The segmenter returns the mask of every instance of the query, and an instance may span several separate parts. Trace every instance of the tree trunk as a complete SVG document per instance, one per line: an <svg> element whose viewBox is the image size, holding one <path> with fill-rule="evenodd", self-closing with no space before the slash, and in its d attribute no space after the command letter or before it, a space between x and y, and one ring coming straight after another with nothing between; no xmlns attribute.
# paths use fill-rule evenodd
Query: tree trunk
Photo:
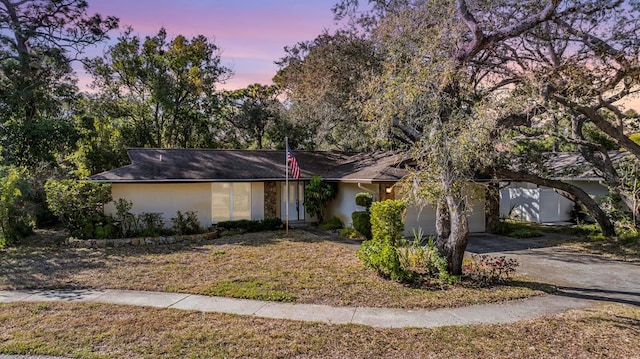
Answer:
<svg viewBox="0 0 640 359"><path fill-rule="evenodd" d="M463 259L465 250L468 244L469 236L469 228L466 207L466 201L459 196L450 196L446 197L451 224L451 232L444 246L445 252L449 265L449 270L452 275L461 275Z"/></svg>
<svg viewBox="0 0 640 359"><path fill-rule="evenodd" d="M449 214L449 210L447 204L443 201L439 201L436 207L436 224L435 222L437 238L436 239L436 246L440 252L440 253L445 254L445 244L450 236L451 230L451 224Z"/></svg>
<svg viewBox="0 0 640 359"><path fill-rule="evenodd" d="M493 181L488 184L486 189L485 196L485 200L486 206L485 210L486 226L486 232L491 233L495 233L498 231L500 224L500 200L499 183Z"/></svg>
<svg viewBox="0 0 640 359"><path fill-rule="evenodd" d="M604 236L610 237L615 235L615 227L593 198L592 198L583 190L578 187L561 181L543 178L532 174L513 171L504 168L494 170L497 176L517 181L531 183L556 189L565 197L584 206L591 216L600 226Z"/></svg>

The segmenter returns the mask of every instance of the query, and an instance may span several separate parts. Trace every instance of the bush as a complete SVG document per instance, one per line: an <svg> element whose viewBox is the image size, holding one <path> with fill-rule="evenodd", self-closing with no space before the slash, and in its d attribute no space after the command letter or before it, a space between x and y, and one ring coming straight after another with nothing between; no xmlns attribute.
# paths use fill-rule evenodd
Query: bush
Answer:
<svg viewBox="0 0 640 359"><path fill-rule="evenodd" d="M396 245L403 242L404 238L403 235L404 227L403 220L406 204L400 200L388 200L381 202L377 202L373 204L371 210L372 239L363 242L362 246L357 254L359 259L368 267L376 270L378 274L386 278L401 281L406 281L412 278L412 273L404 268L401 264Z"/></svg>
<svg viewBox="0 0 640 359"><path fill-rule="evenodd" d="M369 193L363 192L356 194L355 198L355 202L357 206L365 207L365 208L368 212L373 202L373 195Z"/></svg>
<svg viewBox="0 0 640 359"><path fill-rule="evenodd" d="M324 182L320 176L313 176L310 181L305 187L304 198L304 202L307 213L317 218L319 223L322 223L324 219L324 210L326 203L335 197L337 193L337 184Z"/></svg>
<svg viewBox="0 0 640 359"><path fill-rule="evenodd" d="M23 172L15 168L0 168L0 247L17 244L20 239L32 232L34 224L33 216L28 209L27 203L24 199L23 193L27 182L23 175Z"/></svg>
<svg viewBox="0 0 640 359"><path fill-rule="evenodd" d="M370 213L367 211L357 211L352 213L352 223L355 230L362 234L365 238L370 239L372 238L371 228Z"/></svg>
<svg viewBox="0 0 640 359"><path fill-rule="evenodd" d="M143 212L138 215L138 221L137 219L138 227L136 233L139 236L150 236L155 237L167 233L164 227L164 220L161 213L151 212Z"/></svg>
<svg viewBox="0 0 640 359"><path fill-rule="evenodd" d="M173 229L177 234L184 235L198 234L204 232L201 226L197 216L197 212L191 211L187 211L183 214L182 212L178 211L176 213L176 217L171 218L171 222L173 223Z"/></svg>
<svg viewBox="0 0 640 359"><path fill-rule="evenodd" d="M358 258L368 267L376 271L380 276L394 280L401 281L405 281L411 277L410 272L406 271L402 266L398 255L396 247L387 242L381 242L374 239L374 240L363 241L362 246L357 252Z"/></svg>
<svg viewBox="0 0 640 359"><path fill-rule="evenodd" d="M115 223L114 224L118 229L118 235L122 238L130 236L134 236L138 226L136 216L130 212L133 205L133 203L122 198L120 198L116 201L114 201L116 209L116 212L114 216Z"/></svg>
<svg viewBox="0 0 640 359"><path fill-rule="evenodd" d="M403 234L404 230L404 215L406 207L406 203L401 200L388 200L374 203L371 208L371 228L373 240L384 243L388 243L393 246L401 243L404 238Z"/></svg>
<svg viewBox="0 0 640 359"><path fill-rule="evenodd" d="M468 277L478 284L484 286L492 285L496 283L501 283L510 280L511 275L515 273L515 271L519 264L516 259L506 258L505 256L495 257L484 255L472 254L472 260L466 262L463 266L463 273Z"/></svg>
<svg viewBox="0 0 640 359"><path fill-rule="evenodd" d="M416 235L414 241L408 243L398 251L401 264L405 270L412 272L418 275L425 276L432 278L437 278L447 283L452 282L454 278L448 273L448 263L446 258L440 254L431 236L425 245L421 245L421 236Z"/></svg>
<svg viewBox="0 0 640 359"><path fill-rule="evenodd" d="M318 228L322 230L334 230L343 228L344 226L343 222L337 217L333 216L335 217L333 217L327 221L319 224Z"/></svg>
<svg viewBox="0 0 640 359"><path fill-rule="evenodd" d="M95 230L96 224L104 223L106 221L104 213L104 205L111 201L111 186L108 184L102 184L93 182L68 180L62 180L58 181L47 181L45 185L45 190L49 207L54 214L65 224L70 231L72 236L82 238L95 238L96 235Z"/></svg>
<svg viewBox="0 0 640 359"><path fill-rule="evenodd" d="M239 230L245 232L256 232L281 229L283 225L282 220L278 218L266 218L262 220L248 220L226 221L218 222L215 226L221 229L234 231Z"/></svg>

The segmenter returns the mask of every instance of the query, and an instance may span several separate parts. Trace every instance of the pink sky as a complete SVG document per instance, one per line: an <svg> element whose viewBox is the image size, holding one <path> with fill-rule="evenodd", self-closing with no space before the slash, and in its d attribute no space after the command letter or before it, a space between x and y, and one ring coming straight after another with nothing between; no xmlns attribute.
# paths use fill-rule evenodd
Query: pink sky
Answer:
<svg viewBox="0 0 640 359"><path fill-rule="evenodd" d="M202 34L214 42L222 51L222 63L233 70L234 76L221 87L228 89L241 88L253 83L270 84L278 68L273 62L284 56L284 47L293 45L300 41L312 40L325 29L335 29L331 8L338 0L144 0L89 0L89 13L99 13L104 16L111 15L120 18L120 29L111 33L112 40L116 39L126 26L132 26L135 33L142 37L156 34L161 27L165 27L170 38L180 34L189 37ZM91 81L83 72L79 71L81 90L88 90L87 84ZM104 45L99 50L88 55L94 56L99 55Z"/></svg>

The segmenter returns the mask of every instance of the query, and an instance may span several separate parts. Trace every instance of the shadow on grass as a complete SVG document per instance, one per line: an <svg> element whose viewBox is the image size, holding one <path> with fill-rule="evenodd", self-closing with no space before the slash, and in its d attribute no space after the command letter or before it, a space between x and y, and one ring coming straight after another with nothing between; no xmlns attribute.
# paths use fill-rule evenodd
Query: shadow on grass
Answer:
<svg viewBox="0 0 640 359"><path fill-rule="evenodd" d="M539 282L524 280L511 280L498 283L490 284L481 284L467 278L460 281L460 285L469 288L473 289L490 288L500 287L523 288L529 289L535 291L539 291L543 292L547 294L554 294L558 292L558 288L551 284Z"/></svg>

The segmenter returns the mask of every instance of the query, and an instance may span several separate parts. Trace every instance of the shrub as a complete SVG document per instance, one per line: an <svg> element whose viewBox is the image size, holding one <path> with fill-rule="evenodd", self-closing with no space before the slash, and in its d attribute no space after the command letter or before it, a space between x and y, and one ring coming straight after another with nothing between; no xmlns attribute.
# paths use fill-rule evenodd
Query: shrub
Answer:
<svg viewBox="0 0 640 359"><path fill-rule="evenodd" d="M372 238L371 228L370 213L367 211L357 211L352 213L352 222L354 229L363 235L368 239Z"/></svg>
<svg viewBox="0 0 640 359"><path fill-rule="evenodd" d="M388 243L393 246L399 244L404 238L403 234L404 230L404 215L406 207L406 203L401 200L387 200L385 201L374 203L371 208L371 228L373 241L374 240L385 243Z"/></svg>
<svg viewBox="0 0 640 359"><path fill-rule="evenodd" d="M158 236L167 233L164 228L164 220L161 213L151 212L143 212L138 215L138 221L137 219L138 226L136 234L140 236Z"/></svg>
<svg viewBox="0 0 640 359"><path fill-rule="evenodd" d="M317 218L319 223L322 223L324 218L324 210L326 203L335 197L337 193L337 186L332 183L325 183L320 176L313 176L308 184L305 186L304 201L306 212Z"/></svg>
<svg viewBox="0 0 640 359"><path fill-rule="evenodd" d="M508 281L517 268L519 264L516 259L506 258L505 256L495 257L484 255L472 254L472 261L468 262L466 260L463 269L464 274L475 282L480 285L485 286Z"/></svg>
<svg viewBox="0 0 640 359"><path fill-rule="evenodd" d="M197 216L197 212L193 211L187 211L183 214L182 212L178 211L176 213L176 217L170 218L173 225L173 229L177 234L184 235L198 234L204 232L201 226Z"/></svg>
<svg viewBox="0 0 640 359"><path fill-rule="evenodd" d="M339 235L344 238L357 240L355 239L366 239L366 237L355 229L353 228L344 228L340 231Z"/></svg>
<svg viewBox="0 0 640 359"><path fill-rule="evenodd" d="M23 172L15 168L0 168L0 246L17 244L20 239L32 232L34 224L33 218L24 199L23 193L26 185L26 180L23 176Z"/></svg>
<svg viewBox="0 0 640 359"><path fill-rule="evenodd" d="M269 217L262 220L261 221L262 227L264 231L277 230L282 229L283 225L283 223L281 219L276 217Z"/></svg>
<svg viewBox="0 0 640 359"><path fill-rule="evenodd" d="M277 230L282 228L283 224L281 219L277 218L266 218L262 220L248 220L226 221L218 222L215 226L219 228L224 230L235 231L239 230L245 232L257 232L271 230Z"/></svg>
<svg viewBox="0 0 640 359"><path fill-rule="evenodd" d="M425 276L432 278L437 278L446 283L451 283L455 277L451 276L448 271L448 263L446 258L442 256L435 245L433 237L430 237L425 245L421 245L422 236L416 234L420 232L414 232L415 237L413 241L409 242L403 247L399 251L400 262L405 270L412 272L418 275Z"/></svg>
<svg viewBox="0 0 640 359"><path fill-rule="evenodd" d="M137 230L137 217L130 212L133 205L133 203L122 198L120 198L116 201L114 201L116 209L116 212L114 216L115 223L113 224L118 228L119 236L122 238L129 236L133 236Z"/></svg>
<svg viewBox="0 0 640 359"><path fill-rule="evenodd" d="M322 230L331 230L340 229L344 227L343 223L339 218L334 216L335 217L333 217L327 221L319 224L318 228Z"/></svg>
<svg viewBox="0 0 640 359"><path fill-rule="evenodd" d="M365 208L368 212L373 202L373 195L369 193L363 192L356 194L355 198L355 202L357 206L365 207Z"/></svg>
<svg viewBox="0 0 640 359"><path fill-rule="evenodd" d="M398 255L396 247L387 242L382 242L374 240L363 241L362 246L357 252L358 258L369 268L375 270L380 276L394 280L405 281L410 278L410 272L406 271L402 266Z"/></svg>
<svg viewBox="0 0 640 359"><path fill-rule="evenodd" d="M404 238L402 233L404 229L403 218L406 205L402 200L390 200L386 201L373 203L371 210L372 239L363 242L362 246L357 254L359 259L368 267L376 270L378 274L386 278L401 281L406 281L412 278L412 273L404 268L401 264L396 245L403 242Z"/></svg>
<svg viewBox="0 0 640 359"><path fill-rule="evenodd" d="M105 219L104 210L104 205L111 201L111 186L107 184L102 184L93 182L68 180L62 180L58 181L47 181L45 185L45 190L49 207L54 214L65 224L70 231L72 236L82 238L90 238L95 237L95 226L100 223L104 223Z"/></svg>

